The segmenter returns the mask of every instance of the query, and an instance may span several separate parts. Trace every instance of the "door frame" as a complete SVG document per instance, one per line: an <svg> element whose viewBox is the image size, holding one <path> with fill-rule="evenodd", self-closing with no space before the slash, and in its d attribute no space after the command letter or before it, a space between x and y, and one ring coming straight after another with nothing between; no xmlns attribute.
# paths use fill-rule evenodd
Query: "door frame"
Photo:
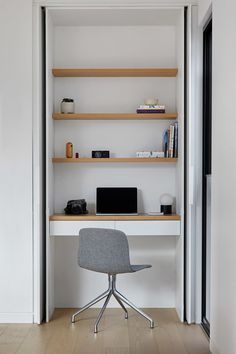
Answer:
<svg viewBox="0 0 236 354"><path fill-rule="evenodd" d="M42 18L41 7L37 4L33 4L33 72L32 76L33 86L33 110L32 114L33 118L33 129L32 133L33 139L33 198L32 206L33 214L33 287L33 322L39 324L44 320L45 308L45 275L44 232L44 199L43 194L44 177L43 168L44 162L42 146L43 136L42 118L43 112L43 97L42 93L43 81L43 73L42 42Z"/></svg>
<svg viewBox="0 0 236 354"><path fill-rule="evenodd" d="M201 118L202 106L202 78L201 74L202 66L202 42L201 31L198 24L198 10L196 5L188 6L187 37L187 115L185 135L186 141L185 147L186 151L185 159L186 163L185 171L186 175L185 181L186 215L185 248L185 319L189 324L194 323L201 323L201 265L202 261L201 252L201 229L202 207L201 192L202 158L202 148L200 143L202 134L202 122Z"/></svg>
<svg viewBox="0 0 236 354"><path fill-rule="evenodd" d="M40 123L42 115L41 104L42 106L42 78L41 51L42 47L41 38L42 27L41 18L41 10L43 6L58 7L58 5L53 6L50 2L46 1L43 5L39 3L33 4L33 14L34 18L33 33L34 37L33 46L33 62L34 66L33 75L33 95L34 99L33 106L33 138L34 160L33 165L34 175L33 179L34 185L33 217L34 223L34 244L33 248L34 260L34 323L41 323L44 317L43 312L44 295L42 294L42 290L45 285L43 259L43 247L42 238L45 231L42 226L41 211L42 204L40 187L42 183L40 172L42 167L42 157L40 147L40 142L43 137L37 133L40 131ZM197 225L197 219L194 211L190 213L187 210L187 227L185 230L186 235L184 241L188 240L185 249L185 259L182 261L186 271L190 267L185 279L185 296L187 303L185 317L189 323L196 322L200 323L199 307L198 303L200 302L198 291L199 287L199 266L195 264L198 260L198 254L195 253L196 239L195 232L193 235L193 227ZM188 13L188 22L187 26L188 38L188 50L187 54L188 64L187 72L188 88L188 98L187 117L193 116L194 109L199 104L201 104L198 93L201 81L198 76L199 64L198 59L192 60L198 57L196 49L200 42L198 37L197 16L197 5L187 5ZM188 186L187 184L188 196L187 203L191 208L196 200L196 189L199 182L195 179L196 173L198 177L198 159L194 160L195 153L191 153L190 157L187 163L188 173ZM135 4L107 6L113 8L143 8L147 9L154 8L174 8L185 7L182 5L170 4L165 6L157 5ZM191 137L194 129L193 124L186 133ZM197 84L195 91L193 88L193 80L196 79ZM84 5L74 4L73 7L84 7ZM194 114L194 122L198 116L198 108L195 116ZM61 2L60 7L69 6ZM193 143L189 139L187 148ZM194 44L189 42L190 38L194 40ZM90 10L98 6L89 6ZM197 297L197 306L195 300Z"/></svg>

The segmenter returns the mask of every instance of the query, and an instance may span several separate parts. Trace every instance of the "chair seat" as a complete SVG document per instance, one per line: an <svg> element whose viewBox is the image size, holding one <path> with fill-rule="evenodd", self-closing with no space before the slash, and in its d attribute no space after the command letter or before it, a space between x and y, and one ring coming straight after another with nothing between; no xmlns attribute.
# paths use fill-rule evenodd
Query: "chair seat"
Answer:
<svg viewBox="0 0 236 354"><path fill-rule="evenodd" d="M139 271L146 268L150 268L153 266L149 265L144 265L146 264L142 265L131 265L132 270L135 272Z"/></svg>

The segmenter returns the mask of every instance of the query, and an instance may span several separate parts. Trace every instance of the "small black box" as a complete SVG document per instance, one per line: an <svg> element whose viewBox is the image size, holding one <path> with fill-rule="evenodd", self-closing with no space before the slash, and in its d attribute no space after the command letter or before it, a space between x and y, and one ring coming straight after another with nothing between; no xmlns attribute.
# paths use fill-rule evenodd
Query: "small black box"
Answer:
<svg viewBox="0 0 236 354"><path fill-rule="evenodd" d="M161 213L162 211L164 215L172 214L172 205L161 205Z"/></svg>
<svg viewBox="0 0 236 354"><path fill-rule="evenodd" d="M110 152L107 150L94 150L96 151L92 151L92 158L109 158L110 156Z"/></svg>

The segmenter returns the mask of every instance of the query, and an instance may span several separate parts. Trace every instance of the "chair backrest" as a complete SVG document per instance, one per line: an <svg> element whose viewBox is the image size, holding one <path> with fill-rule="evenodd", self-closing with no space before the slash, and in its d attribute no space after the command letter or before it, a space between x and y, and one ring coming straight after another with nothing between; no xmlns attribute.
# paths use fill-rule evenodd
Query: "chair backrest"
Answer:
<svg viewBox="0 0 236 354"><path fill-rule="evenodd" d="M129 248L127 237L123 232L116 230L111 229L95 228L85 228L80 230L79 237L79 242L78 263L80 267L91 270L104 273L112 274L132 272L131 266L130 265Z"/></svg>

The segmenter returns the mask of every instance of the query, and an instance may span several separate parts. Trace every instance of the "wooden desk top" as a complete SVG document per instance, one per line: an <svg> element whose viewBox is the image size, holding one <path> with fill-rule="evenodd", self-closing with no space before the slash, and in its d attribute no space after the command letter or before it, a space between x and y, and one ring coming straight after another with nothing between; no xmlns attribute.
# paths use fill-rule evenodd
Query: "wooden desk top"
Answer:
<svg viewBox="0 0 236 354"><path fill-rule="evenodd" d="M158 220L177 221L181 220L181 219L180 215L175 214L167 215L150 215L146 214L130 215L97 215L93 214L79 215L54 214L49 217L50 222L51 221L108 221L106 220L115 221L141 221L150 220L148 221L154 220L152 221Z"/></svg>

